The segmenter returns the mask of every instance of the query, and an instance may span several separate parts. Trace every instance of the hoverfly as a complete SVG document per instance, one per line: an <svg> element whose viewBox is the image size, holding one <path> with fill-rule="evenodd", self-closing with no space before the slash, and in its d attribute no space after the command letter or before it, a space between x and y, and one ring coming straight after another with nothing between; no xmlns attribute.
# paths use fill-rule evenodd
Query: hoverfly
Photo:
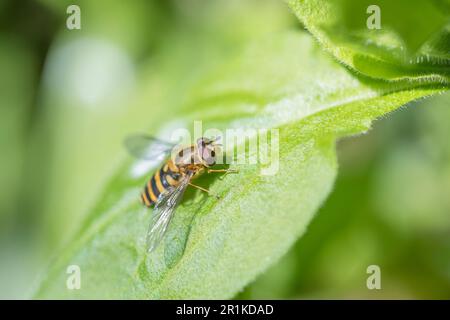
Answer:
<svg viewBox="0 0 450 320"><path fill-rule="evenodd" d="M208 173L224 173L237 172L237 170L231 169L211 169L216 163L216 156L221 145L217 143L217 139L199 138L195 144L185 147L181 147L150 136L140 135L129 136L125 141L125 145L130 153L138 158L146 160L154 160L164 155L171 153L172 156L167 160L161 168L154 173L145 186L141 194L141 202L148 207L154 206L154 213L147 234L147 246L148 252L153 251L163 239L177 206L182 200L184 192L189 185L210 194L210 191L192 183L191 180L206 171Z"/></svg>

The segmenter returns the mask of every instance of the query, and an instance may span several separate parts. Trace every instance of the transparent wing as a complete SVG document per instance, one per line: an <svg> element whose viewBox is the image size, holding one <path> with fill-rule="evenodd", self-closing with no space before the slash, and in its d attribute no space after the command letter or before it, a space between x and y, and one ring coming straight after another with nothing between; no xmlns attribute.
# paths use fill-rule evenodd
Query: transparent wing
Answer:
<svg viewBox="0 0 450 320"><path fill-rule="evenodd" d="M159 244L164 236L176 208L180 202L187 187L192 177L192 173L188 173L183 178L178 186L170 188L160 195L155 206L154 213L147 235L147 246L148 252L152 252Z"/></svg>
<svg viewBox="0 0 450 320"><path fill-rule="evenodd" d="M124 140L124 144L128 151L134 156L140 159L151 160L157 159L163 155L167 154L171 151L175 144L170 143L148 135L137 134L129 136Z"/></svg>

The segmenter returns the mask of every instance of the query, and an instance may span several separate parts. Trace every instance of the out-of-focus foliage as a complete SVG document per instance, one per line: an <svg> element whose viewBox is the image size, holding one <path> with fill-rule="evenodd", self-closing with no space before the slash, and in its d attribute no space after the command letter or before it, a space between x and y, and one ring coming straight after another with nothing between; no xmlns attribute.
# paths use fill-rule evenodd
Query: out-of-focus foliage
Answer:
<svg viewBox="0 0 450 320"><path fill-rule="evenodd" d="M448 194L450 179L450 128L447 122L450 117L450 94L429 101L426 105L427 109L422 108L418 110L416 118L411 117L411 127L418 128L407 137L402 137L398 146L390 148L389 155L380 160L376 167L374 185L376 191L373 198L382 217L388 224L405 234L426 234L430 232L443 233L448 232L450 224L450 200Z"/></svg>
<svg viewBox="0 0 450 320"><path fill-rule="evenodd" d="M277 1L135 1L127 3L116 1L78 1L82 14L82 29L70 31L65 28L66 8L72 1L49 0L31 1L19 5L13 0L0 3L0 38L2 150L8 150L1 159L1 184L9 186L0 196L1 241L0 252L0 297L29 297L30 281L41 267L55 263L49 274L43 267L43 278L49 277L38 296L45 297L230 297L281 256L301 233L330 188L335 173L334 138L367 130L372 119L410 100L439 91L449 78L447 66L419 60L408 67L403 56L385 49L385 38L391 43L395 33L416 44L413 33L402 27L382 39L370 33L380 50L359 42L366 35L353 31L360 27L334 24L315 33L314 21L322 22L312 9L306 17L296 9L304 24L338 60L371 77L401 80L395 85L359 77L334 62L303 31L284 3ZM405 111L370 135L347 141L341 155L343 162L335 192L305 235L283 260L238 297L381 297L365 288L365 268L369 263L381 264L386 297L434 297L449 297L449 243L445 235L448 205L445 201L448 179L438 171L449 163L448 155L431 143L434 138L444 145L448 120L424 108L405 136L395 124L410 123ZM280 176L265 180L255 177L258 167L241 167L241 173L224 179L204 178L200 182L225 196L219 204L190 190L176 217L167 241L155 255L145 257L143 239L151 212L139 209L137 194L146 177L129 178L129 162L120 168L118 177L108 183L125 157L121 143L126 134L136 131L165 134L172 128L187 125L194 120L204 120L207 127L252 125L281 127L283 165ZM399 169L403 158L410 169L420 167L420 180L428 181L426 189L443 191L414 194L417 207L407 202L409 193L421 192L414 177ZM82 269L82 291L68 291L65 286L67 264L79 264ZM336 19L358 18L365 26L365 7L361 13L345 1L337 1ZM416 138L430 134L420 147L427 150L428 157L418 157ZM422 45L417 52L445 58L446 50L424 50ZM285 191L270 202L262 195L280 187ZM423 30L436 31L436 40L442 33L428 28L441 21L442 11ZM397 188L402 178L409 179L408 188ZM185 255L180 249L188 238ZM397 136L408 137L409 145ZM407 54L417 58L414 49ZM50 262L55 252L59 259ZM443 99L436 102L443 109ZM218 275L224 276L216 286Z"/></svg>
<svg viewBox="0 0 450 320"><path fill-rule="evenodd" d="M332 53L339 61L368 76L393 80L401 80L440 81L446 83L450 82L450 2L446 0L382 0L374 2L370 0L335 0L331 1L323 0L290 0L289 4L308 29L315 35L325 49ZM373 20L368 17L379 13L381 29L368 29L367 24L371 25ZM372 9L374 4L379 9Z"/></svg>

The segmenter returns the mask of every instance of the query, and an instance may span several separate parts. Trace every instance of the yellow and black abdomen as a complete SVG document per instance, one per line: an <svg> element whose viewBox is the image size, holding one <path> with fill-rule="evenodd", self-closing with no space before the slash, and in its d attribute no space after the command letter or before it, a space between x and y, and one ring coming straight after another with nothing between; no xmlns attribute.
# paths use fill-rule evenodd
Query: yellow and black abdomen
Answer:
<svg viewBox="0 0 450 320"><path fill-rule="evenodd" d="M154 173L152 177L145 186L143 191L141 195L141 199L144 205L148 207L156 203L159 195L171 187L175 187L179 184L181 176L179 169L170 159L164 166Z"/></svg>

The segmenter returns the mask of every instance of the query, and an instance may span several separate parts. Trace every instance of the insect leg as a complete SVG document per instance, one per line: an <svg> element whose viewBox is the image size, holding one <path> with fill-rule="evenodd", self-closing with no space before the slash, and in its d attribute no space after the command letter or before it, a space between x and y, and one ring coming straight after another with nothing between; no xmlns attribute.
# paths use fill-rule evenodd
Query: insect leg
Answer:
<svg viewBox="0 0 450 320"><path fill-rule="evenodd" d="M221 198L217 195L215 195L210 192L210 190L204 188L191 183L189 183L189 185L198 189L207 193L212 196L214 196L218 199Z"/></svg>
<svg viewBox="0 0 450 320"><path fill-rule="evenodd" d="M207 172L210 173L237 173L240 171L237 169L208 169Z"/></svg>

